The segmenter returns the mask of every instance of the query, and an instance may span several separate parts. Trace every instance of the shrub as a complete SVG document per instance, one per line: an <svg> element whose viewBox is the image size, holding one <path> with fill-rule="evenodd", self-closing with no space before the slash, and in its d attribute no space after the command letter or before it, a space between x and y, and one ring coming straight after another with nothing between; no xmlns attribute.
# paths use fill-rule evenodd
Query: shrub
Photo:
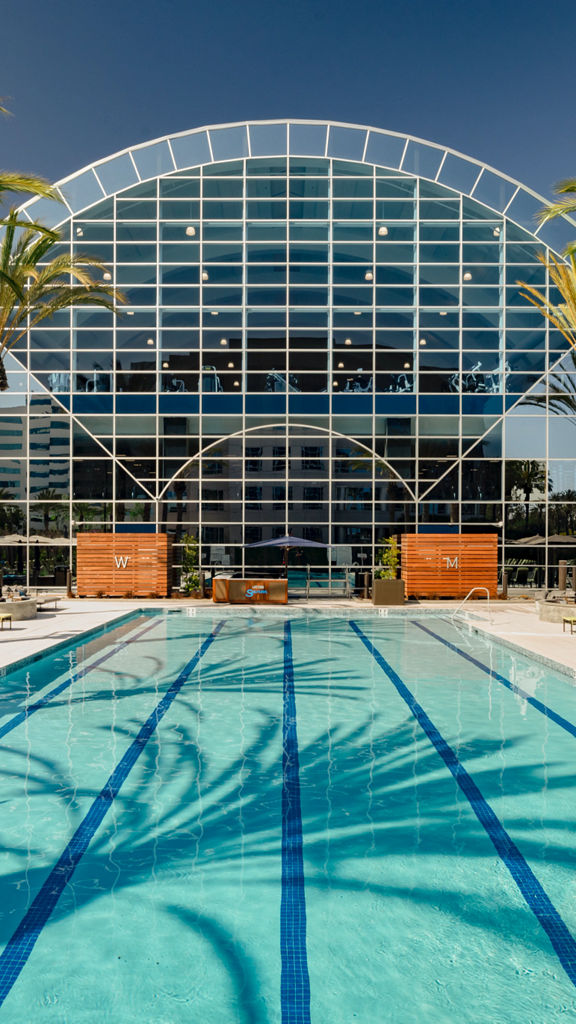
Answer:
<svg viewBox="0 0 576 1024"><path fill-rule="evenodd" d="M377 554L376 563L382 568L374 570L374 579L396 579L400 558L399 548L396 540L392 538L387 544L380 547Z"/></svg>
<svg viewBox="0 0 576 1024"><path fill-rule="evenodd" d="M182 567L180 588L182 592L188 595L200 588L200 577L198 569L199 559L198 542L197 538L189 534L183 534L183 544Z"/></svg>

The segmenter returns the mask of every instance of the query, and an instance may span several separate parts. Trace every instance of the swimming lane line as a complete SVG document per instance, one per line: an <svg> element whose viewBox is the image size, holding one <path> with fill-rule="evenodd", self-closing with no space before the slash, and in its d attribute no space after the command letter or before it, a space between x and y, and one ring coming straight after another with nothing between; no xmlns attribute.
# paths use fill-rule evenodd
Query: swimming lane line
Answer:
<svg viewBox="0 0 576 1024"><path fill-rule="evenodd" d="M36 942L54 910L65 887L71 880L77 866L133 767L144 750L146 745L182 688L224 625L222 620L204 641L194 656L184 667L145 722L97 796L0 956L0 1005L1 1007L28 960Z"/></svg>
<svg viewBox="0 0 576 1024"><path fill-rule="evenodd" d="M438 641L484 672L496 681L518 695L538 711L576 738L576 726L561 715L508 679L478 659L466 652L450 641L444 638L416 620L409 620L412 624Z"/></svg>
<svg viewBox="0 0 576 1024"><path fill-rule="evenodd" d="M473 779L407 686L366 636L356 622L350 620L350 626L395 687L444 762L470 805L476 817L485 830L520 891L527 904L546 933L565 971L572 983L576 986L576 942L557 910L521 853L484 797Z"/></svg>
<svg viewBox="0 0 576 1024"><path fill-rule="evenodd" d="M291 625L288 620L284 625L283 725L282 784L282 875L280 929L281 959L281 1006L282 1024L310 1024L310 988L306 940L306 913L302 823L299 772L299 760Z"/></svg>
<svg viewBox="0 0 576 1024"><path fill-rule="evenodd" d="M47 705L52 699L60 694L76 682L98 667L114 655L118 653L131 643L139 639L163 620L159 617L144 627L141 631L130 638L123 641L87 667L83 666L80 671L74 673L38 700L27 706L23 711L18 713L0 727L0 739L12 731L29 718L36 712Z"/></svg>

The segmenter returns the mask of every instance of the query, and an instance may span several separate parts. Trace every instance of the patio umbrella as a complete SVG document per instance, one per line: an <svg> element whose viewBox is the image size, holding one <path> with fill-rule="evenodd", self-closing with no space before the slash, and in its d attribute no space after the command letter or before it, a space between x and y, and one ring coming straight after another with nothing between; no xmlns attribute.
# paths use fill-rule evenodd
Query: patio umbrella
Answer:
<svg viewBox="0 0 576 1024"><path fill-rule="evenodd" d="M60 537L36 535L30 535L29 540L31 544L36 544L46 546L68 546L69 542L66 538Z"/></svg>
<svg viewBox="0 0 576 1024"><path fill-rule="evenodd" d="M508 543L508 545L524 545L528 546L543 545L546 543L546 538L541 535L537 534L532 536L517 539Z"/></svg>
<svg viewBox="0 0 576 1024"><path fill-rule="evenodd" d="M284 536L267 541L262 541L245 545L246 548L275 547L280 547L287 551L291 548L299 548L304 547L321 548L328 549L331 545L289 535Z"/></svg>

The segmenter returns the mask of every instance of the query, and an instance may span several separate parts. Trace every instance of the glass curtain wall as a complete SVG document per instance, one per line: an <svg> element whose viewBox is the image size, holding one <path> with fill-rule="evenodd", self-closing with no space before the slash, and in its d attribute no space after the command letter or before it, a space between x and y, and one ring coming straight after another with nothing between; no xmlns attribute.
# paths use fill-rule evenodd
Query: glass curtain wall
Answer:
<svg viewBox="0 0 576 1024"><path fill-rule="evenodd" d="M573 559L576 504L576 365L556 366L567 345L519 295L518 278L546 288L545 271L536 256L544 247L534 236L479 202L425 178L355 161L282 156L224 161L158 177L118 193L65 222L63 247L99 256L108 267L105 277L124 291L129 301L120 317L90 307L62 313L30 335L7 362L10 390L0 397L0 542L5 580L62 585L66 566L73 565L75 535L82 530L166 530L174 535L177 563L184 533L198 536L203 567L262 565L262 559L243 545L292 532L333 546L311 558L322 566L372 565L382 540L405 531L497 531L502 540L501 562L518 585L551 583L559 558Z"/></svg>

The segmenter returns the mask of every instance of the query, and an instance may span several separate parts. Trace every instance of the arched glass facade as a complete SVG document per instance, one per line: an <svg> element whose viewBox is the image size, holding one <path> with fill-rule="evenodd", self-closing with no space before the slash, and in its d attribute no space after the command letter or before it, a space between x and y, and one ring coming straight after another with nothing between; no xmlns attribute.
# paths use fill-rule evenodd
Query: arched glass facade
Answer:
<svg viewBox="0 0 576 1024"><path fill-rule="evenodd" d="M0 545L7 578L62 583L79 529L168 530L178 543L185 532L199 536L203 566L270 564L274 556L247 552L244 546L288 531L334 546L316 557L325 567L372 563L381 540L404 531L497 531L502 539L502 560L518 583L551 583L559 558L571 559L576 505L576 368L567 344L519 294L518 279L547 287L538 252L576 235L576 227L561 223L558 238L531 231L543 200L479 163L408 137L351 126L277 121L202 130L155 142L103 161L60 184L67 208L41 200L25 205L25 214L59 225L65 246L102 257L114 282L129 300L120 318L90 307L64 312L36 331L6 361L11 390L0 396Z"/></svg>

